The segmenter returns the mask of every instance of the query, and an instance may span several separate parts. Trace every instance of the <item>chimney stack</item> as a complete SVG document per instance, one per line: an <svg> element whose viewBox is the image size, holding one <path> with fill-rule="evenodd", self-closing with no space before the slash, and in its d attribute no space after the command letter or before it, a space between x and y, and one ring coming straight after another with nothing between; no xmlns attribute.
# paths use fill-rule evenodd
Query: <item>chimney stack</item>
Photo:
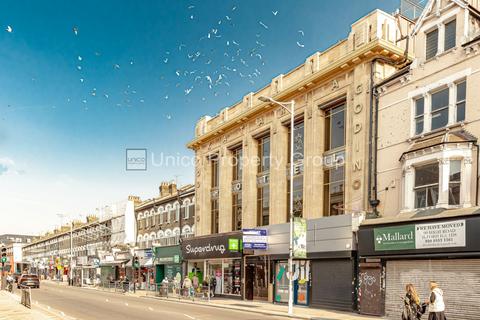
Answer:
<svg viewBox="0 0 480 320"><path fill-rule="evenodd" d="M169 195L169 186L168 182L162 182L159 188L160 193L160 197L162 198Z"/></svg>

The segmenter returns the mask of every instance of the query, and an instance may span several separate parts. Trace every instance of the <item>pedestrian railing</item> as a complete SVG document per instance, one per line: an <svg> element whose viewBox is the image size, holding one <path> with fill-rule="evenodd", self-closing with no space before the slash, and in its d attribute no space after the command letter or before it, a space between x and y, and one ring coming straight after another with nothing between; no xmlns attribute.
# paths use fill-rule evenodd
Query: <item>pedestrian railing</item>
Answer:
<svg viewBox="0 0 480 320"><path fill-rule="evenodd" d="M27 286L22 285L20 286L21 292L21 304L28 308L31 308L31 288Z"/></svg>

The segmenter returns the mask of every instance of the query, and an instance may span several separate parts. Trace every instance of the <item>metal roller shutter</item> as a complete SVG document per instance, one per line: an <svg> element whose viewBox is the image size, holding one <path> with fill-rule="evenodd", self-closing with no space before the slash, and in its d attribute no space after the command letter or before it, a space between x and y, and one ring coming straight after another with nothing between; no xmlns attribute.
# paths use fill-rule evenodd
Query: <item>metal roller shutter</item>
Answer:
<svg viewBox="0 0 480 320"><path fill-rule="evenodd" d="M331 259L326 260L311 260L312 267L311 271L312 279L312 293L311 306L315 307L339 310L348 311L352 311L352 295L353 287L352 283L353 275L353 264L351 260L347 259Z"/></svg>
<svg viewBox="0 0 480 320"><path fill-rule="evenodd" d="M417 288L421 301L425 301L429 296L429 281L434 280L439 283L440 287L444 292L444 296L446 305L446 316L448 320L471 320L480 319L480 259L452 259L448 260L430 260L388 261L386 273L386 314L388 319L400 319L403 303L401 299L405 293L405 284L412 283Z"/></svg>

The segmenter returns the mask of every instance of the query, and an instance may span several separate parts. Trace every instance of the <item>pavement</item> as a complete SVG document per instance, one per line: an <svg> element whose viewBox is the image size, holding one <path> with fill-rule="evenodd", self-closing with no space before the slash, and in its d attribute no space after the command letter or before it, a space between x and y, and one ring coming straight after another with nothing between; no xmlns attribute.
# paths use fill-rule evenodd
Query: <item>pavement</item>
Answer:
<svg viewBox="0 0 480 320"><path fill-rule="evenodd" d="M285 320L285 317L255 313L237 310L214 308L205 305L189 304L153 299L149 299L144 296L126 294L121 294L97 290L91 290L61 285L47 281L42 281L40 289L32 289L34 302L56 312L60 316L70 319L95 320L101 319L130 320L156 320L160 318L174 320Z"/></svg>
<svg viewBox="0 0 480 320"><path fill-rule="evenodd" d="M59 313L58 315L37 305L32 305L31 309L24 306L20 304L20 300L19 296L5 291L0 291L0 320L51 320L68 319L63 317Z"/></svg>
<svg viewBox="0 0 480 320"><path fill-rule="evenodd" d="M304 307L294 307L294 316L290 317L288 314L288 307L285 305L275 304L264 302L248 302L240 300L230 299L214 298L209 301L201 299L190 300L186 299L156 297L147 295L145 291L138 291L135 293L121 294L89 288L68 287L62 284L43 281L42 286L51 297L53 289L60 295L64 295L66 292L78 297L76 301L80 301L80 299L85 299L92 303L96 299L109 299L108 303L115 305L131 301L134 301L136 307L142 308L146 307L149 312L154 312L149 309L166 311L169 310L173 311L171 319L177 319L173 315L180 310L185 313L181 315L179 319L227 319L231 320L236 319L281 319L285 320L286 318L320 320L370 320L374 319L379 320L379 317L373 317L363 316L353 313L340 312ZM135 319L148 319L143 312L141 317L136 316ZM67 314L70 314L68 309L63 311ZM79 317L79 319L91 319L89 318ZM44 299L41 303L45 303Z"/></svg>

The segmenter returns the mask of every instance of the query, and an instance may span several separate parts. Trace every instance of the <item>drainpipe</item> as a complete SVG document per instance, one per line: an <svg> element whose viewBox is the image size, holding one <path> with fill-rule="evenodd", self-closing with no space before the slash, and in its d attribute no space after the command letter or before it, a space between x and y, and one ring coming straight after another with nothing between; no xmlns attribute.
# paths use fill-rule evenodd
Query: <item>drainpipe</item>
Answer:
<svg viewBox="0 0 480 320"><path fill-rule="evenodd" d="M478 143L475 144L477 151L477 155L476 174L476 188L475 201L475 205L478 206L479 204L479 195L478 197L479 191L479 181L480 177L479 176L479 172L480 152L480 148L478 144Z"/></svg>
<svg viewBox="0 0 480 320"><path fill-rule="evenodd" d="M370 114L369 121L369 134L370 138L369 145L369 159L368 190L368 197L370 206L374 209L370 217L374 218L378 217L378 213L377 209L379 202L377 198L377 189L376 172L377 144L376 146L377 137L378 103L378 96L376 92L377 87L374 83L374 73L375 65L379 58L372 59L370 70L370 105L369 110ZM373 182L373 188L372 185L372 172L374 177ZM374 104L375 106L375 121L374 118ZM372 148L375 143L375 150ZM374 101L374 95L375 97L375 104ZM375 125L375 129L373 128Z"/></svg>
<svg viewBox="0 0 480 320"><path fill-rule="evenodd" d="M379 214L377 209L380 202L377 196L378 180L377 167L378 151L377 147L378 135L378 112L379 98L377 90L379 86L400 76L402 74L395 75L385 81L378 84L374 84L374 71L376 62L379 61L387 63L401 69L405 67L409 64L408 58L409 42L409 36L407 35L398 40L406 40L406 45L402 61L396 62L389 59L379 57L372 60L370 71L370 106L369 110L370 114L369 125L369 161L368 188L368 193L369 203L373 210L373 211L369 216L367 213L367 218L378 218Z"/></svg>

